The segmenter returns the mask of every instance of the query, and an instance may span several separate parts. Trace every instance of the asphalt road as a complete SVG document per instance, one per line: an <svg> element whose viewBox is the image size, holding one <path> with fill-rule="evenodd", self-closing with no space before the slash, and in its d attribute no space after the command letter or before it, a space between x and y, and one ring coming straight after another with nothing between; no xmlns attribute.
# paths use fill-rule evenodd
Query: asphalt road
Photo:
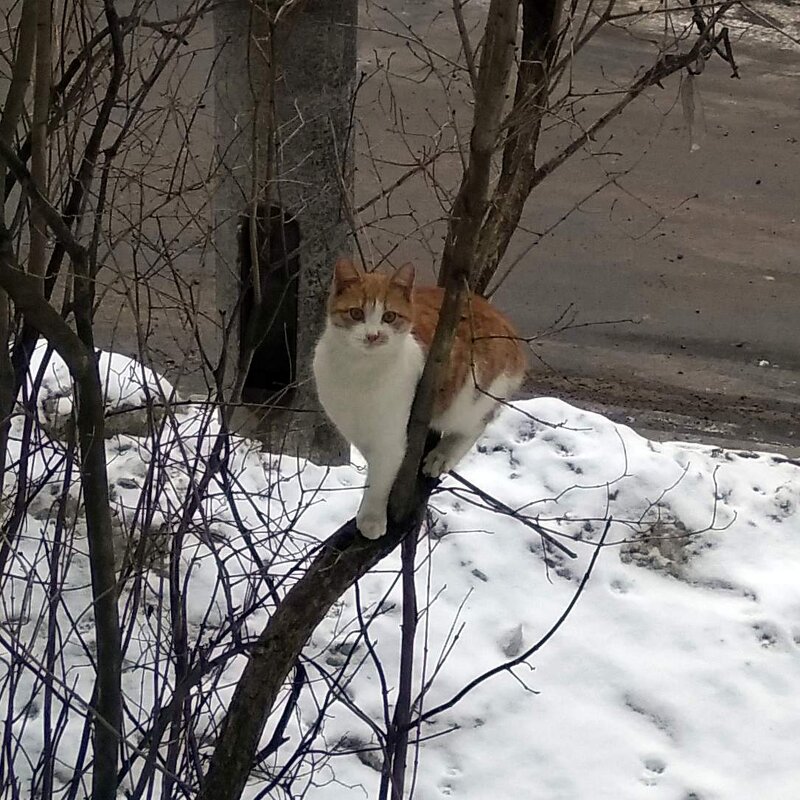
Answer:
<svg viewBox="0 0 800 800"><path fill-rule="evenodd" d="M726 65L714 64L700 78L705 125L699 150L691 151L689 132L674 90L621 116L609 132L613 138L606 148L622 154L613 168L625 169L643 150L647 150L630 173L568 217L553 236L544 239L529 252L535 268L516 270L496 298L526 332L544 329L570 304L577 323L630 319L634 322L592 326L564 331L535 347L542 359L529 386L611 408L639 426L707 438L756 439L765 443L800 444L800 109L800 64L796 57L765 46L738 49L741 79L732 79ZM598 181L598 158L572 162L544 192L548 203L562 208L587 195ZM641 49L628 37L608 37L588 54L598 70L615 71L617 60L636 61ZM526 223L534 228L541 224L535 204Z"/></svg>
<svg viewBox="0 0 800 800"><path fill-rule="evenodd" d="M520 262L494 298L525 334L532 337L570 320L575 327L545 336L534 344L535 361L526 391L559 395L629 422L650 435L773 445L793 453L800 442L800 120L800 45L793 52L750 37L735 47L740 79L720 60L711 61L698 81L694 132L691 136L683 113L676 79L630 106L587 151L579 154L542 184L532 196L509 255ZM396 44L367 33L361 46L366 60L373 51L386 62L391 51L395 73L407 70L412 80L393 82L393 102L402 110L406 140L423 132L426 118L442 119L443 92L435 80L416 82L412 58ZM596 38L579 57L576 74L585 87L608 86L653 60L651 39L610 31ZM435 258L443 230L432 226L420 237L420 220L434 215L429 182L406 193L405 203L417 227L382 224L374 237L377 249L392 250L391 260ZM443 53L453 45L446 28L437 27L427 2L408 3L406 19L425 31L426 40ZM373 150L391 150L393 120L370 115L367 96L363 118ZM564 140L559 130L543 140L542 157ZM458 165L441 164L436 179L447 185ZM447 98L457 117L463 104L461 96L450 91ZM611 176L617 180L595 195L591 193ZM392 238L400 231L408 237L399 248ZM547 237L537 235L564 218Z"/></svg>

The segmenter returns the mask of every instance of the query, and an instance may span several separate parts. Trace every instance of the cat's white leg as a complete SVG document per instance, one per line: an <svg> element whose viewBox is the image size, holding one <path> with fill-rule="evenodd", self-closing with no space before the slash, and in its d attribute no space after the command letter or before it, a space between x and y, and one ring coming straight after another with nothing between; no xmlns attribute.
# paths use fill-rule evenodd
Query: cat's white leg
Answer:
<svg viewBox="0 0 800 800"><path fill-rule="evenodd" d="M368 464L367 485L356 518L357 526L361 534L367 539L377 539L385 534L387 525L387 508L389 495L405 454L406 444L404 438L391 444L386 443L380 448L364 454Z"/></svg>

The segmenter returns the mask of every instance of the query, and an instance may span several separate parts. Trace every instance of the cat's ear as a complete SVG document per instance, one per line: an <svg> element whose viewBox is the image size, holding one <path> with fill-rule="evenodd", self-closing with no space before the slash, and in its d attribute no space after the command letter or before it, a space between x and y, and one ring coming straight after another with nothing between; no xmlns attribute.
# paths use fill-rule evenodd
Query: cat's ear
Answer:
<svg viewBox="0 0 800 800"><path fill-rule="evenodd" d="M350 259L346 257L341 257L335 262L332 286L333 293L338 294L349 285L358 282L362 279L363 273L355 263Z"/></svg>
<svg viewBox="0 0 800 800"><path fill-rule="evenodd" d="M415 277L415 268L411 263L406 263L395 272L391 279L391 284L402 289L405 295L409 297L413 289Z"/></svg>

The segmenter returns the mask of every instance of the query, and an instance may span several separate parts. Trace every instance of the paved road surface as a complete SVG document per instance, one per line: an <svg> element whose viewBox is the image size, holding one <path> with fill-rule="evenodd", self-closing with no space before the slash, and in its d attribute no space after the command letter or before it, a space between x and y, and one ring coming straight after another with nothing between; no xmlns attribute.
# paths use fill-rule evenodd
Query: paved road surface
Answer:
<svg viewBox="0 0 800 800"><path fill-rule="evenodd" d="M688 132L679 107L668 114L646 155L622 184L626 191L608 191L568 218L561 229L530 252L536 268L517 271L497 297L524 329L534 331L549 324L555 312L573 303L579 322L633 318L633 323L575 329L541 344L536 350L550 367L538 370L531 384L541 390L555 389L569 397L619 408L640 426L783 443L800 444L800 133L800 60L765 47L740 49L741 80L733 80L721 65L706 71L700 83L707 128L700 150L691 153ZM646 104L620 119L613 132L617 151L634 153L661 122L659 110ZM561 202L587 194L595 177L586 165L575 161L547 190ZM629 39L606 40L590 56L606 69L616 59L635 59L637 54ZM668 218L642 235L664 213Z"/></svg>
<svg viewBox="0 0 800 800"><path fill-rule="evenodd" d="M700 148L693 151L674 81L629 108L594 146L610 154L597 157L580 154L539 187L529 203L522 227L542 232L612 173L620 174L618 182L586 202L537 245L535 236L519 233L510 250L522 260L495 298L528 336L547 329L567 307L577 324L625 320L632 322L574 328L535 344L539 358L527 387L530 392L553 393L602 410L657 435L748 440L800 446L800 57L800 45L792 52L766 43L736 47L741 79L731 79L731 70L718 59L710 63L698 83L705 124L695 127ZM652 61L652 46L612 30L597 38L579 58L583 81L610 81ZM419 130L426 115L435 115L442 107L441 87L435 82L394 81L394 90L408 130ZM364 116L374 147L385 146L390 121ZM431 3L409 2L406 19L421 26L429 23ZM419 220L434 211L423 187L408 202ZM414 61L396 44L385 44L384 60L391 49L397 72ZM448 33L431 25L425 39L446 51ZM391 259L431 257L405 243ZM364 58L383 43L379 36L363 37ZM438 240L432 234L427 241L435 254ZM451 178L445 166L438 176L444 182Z"/></svg>

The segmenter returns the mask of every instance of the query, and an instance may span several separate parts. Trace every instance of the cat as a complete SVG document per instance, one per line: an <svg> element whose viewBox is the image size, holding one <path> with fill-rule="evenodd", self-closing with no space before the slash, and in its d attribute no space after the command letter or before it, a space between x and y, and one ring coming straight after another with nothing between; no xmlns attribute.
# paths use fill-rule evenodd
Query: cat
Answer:
<svg viewBox="0 0 800 800"><path fill-rule="evenodd" d="M438 286L414 287L414 265L407 264L391 275L364 271L349 259L341 258L335 264L325 328L315 348L313 370L321 406L342 435L361 452L368 464L367 485L355 519L362 536L375 540L386 532L388 496L405 454L407 424L413 398L435 330L444 293ZM463 310L445 375L435 401L431 429L441 433L441 439L423 462L423 473L436 477L452 469L474 444L499 405L521 386L527 364L526 349L509 321L486 300L471 293Z"/></svg>

